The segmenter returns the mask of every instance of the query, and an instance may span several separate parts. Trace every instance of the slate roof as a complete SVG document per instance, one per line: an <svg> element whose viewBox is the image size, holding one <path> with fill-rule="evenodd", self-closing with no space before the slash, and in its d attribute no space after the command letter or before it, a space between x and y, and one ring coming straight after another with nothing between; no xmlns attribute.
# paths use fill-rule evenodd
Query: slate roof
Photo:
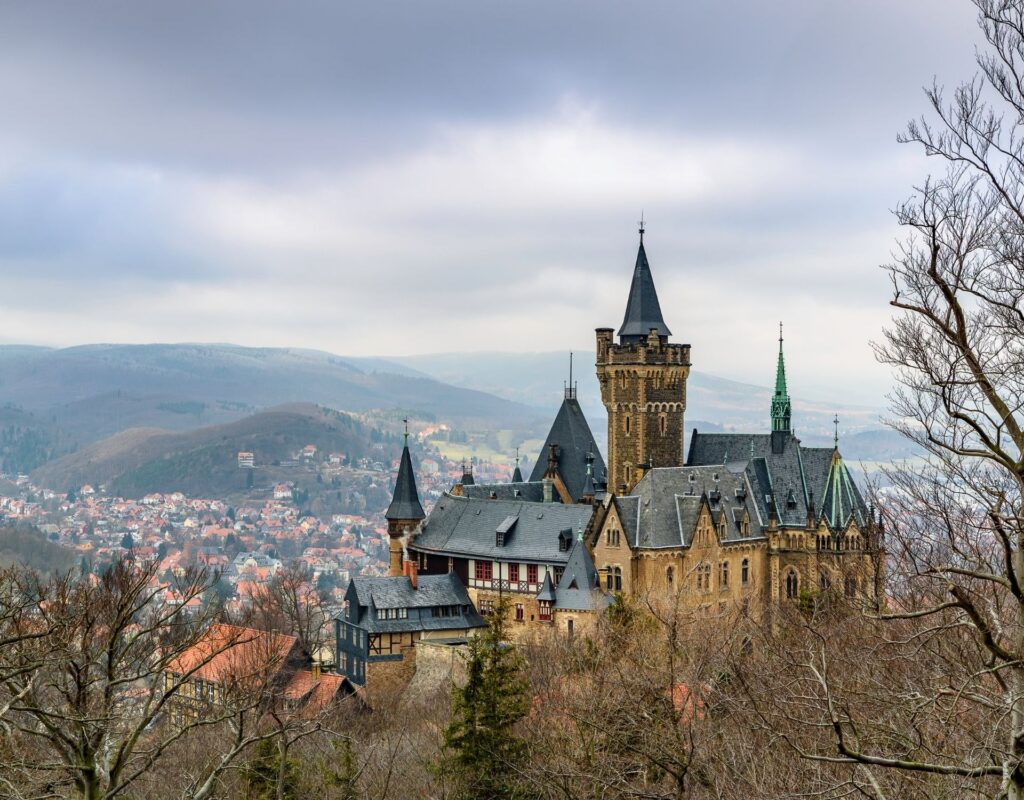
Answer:
<svg viewBox="0 0 1024 800"><path fill-rule="evenodd" d="M772 451L771 434L702 434L695 430L691 436L687 465L721 465L726 459L743 464L754 493L754 499L760 516L767 521L772 499L775 503L781 527L805 527L808 515L808 506L812 500L816 519L823 515L828 526L834 531L846 527L852 514L860 527L866 527L868 511L861 495L836 449L803 447L797 437L790 432L784 432L784 446L779 454Z"/></svg>
<svg viewBox="0 0 1024 800"><path fill-rule="evenodd" d="M581 540L576 540L573 545L565 568L555 592L554 609L560 610L596 611L605 609L612 599L600 590L597 571L589 552Z"/></svg>
<svg viewBox="0 0 1024 800"><path fill-rule="evenodd" d="M519 463L517 458L517 461L511 482L514 483L520 483L524 481L522 474Z"/></svg>
<svg viewBox="0 0 1024 800"><path fill-rule="evenodd" d="M522 500L539 503L543 501L543 481L532 481L530 482L515 482L508 484L475 484L463 487L463 496L468 498L481 499L490 499L492 493L496 495L496 499L509 500ZM553 496L555 502L560 502L556 491Z"/></svg>
<svg viewBox="0 0 1024 800"><path fill-rule="evenodd" d="M752 489L745 462L726 465L688 467L656 468L649 471L633 490L633 495L616 499L618 513L631 546L650 549L689 547L702 507L707 506L716 525L725 515L726 529L723 541L746 541L763 537L762 524L767 524L767 516L759 517L752 495ZM748 535L743 535L742 523L745 517L751 522Z"/></svg>
<svg viewBox="0 0 1024 800"><path fill-rule="evenodd" d="M670 336L671 332L664 321L650 268L646 254L641 233L641 238L623 322L618 332L621 343L627 344L648 336L651 329L656 329L660 336Z"/></svg>
<svg viewBox="0 0 1024 800"><path fill-rule="evenodd" d="M403 449L392 500L385 514L387 520L419 520L424 518L425 514L419 499L409 450L406 445Z"/></svg>
<svg viewBox="0 0 1024 800"><path fill-rule="evenodd" d="M559 564L566 562L569 553L559 550L559 533L564 530L587 526L594 510L591 506L504 500L490 500L462 497L446 494L435 505L410 546L413 551L436 552L456 556L497 560ZM496 545L496 530L510 517L517 517L514 531L507 544L500 547Z"/></svg>
<svg viewBox="0 0 1024 800"><path fill-rule="evenodd" d="M531 473L530 482L541 481L547 471L548 457L551 444L556 444L557 471L575 503L583 496L587 475L587 455L594 455L593 468L595 476L606 475L605 463L576 397L565 397Z"/></svg>
<svg viewBox="0 0 1024 800"><path fill-rule="evenodd" d="M360 608L357 624L371 631L395 631L463 629L469 627L481 627L486 625L473 606L463 584L454 573L439 575L419 575L415 590L406 576L366 577L354 577L345 596L351 606L354 600ZM470 609L460 617L444 617L422 616L418 618L380 620L376 618L375 609L402 608L427 608L452 605Z"/></svg>

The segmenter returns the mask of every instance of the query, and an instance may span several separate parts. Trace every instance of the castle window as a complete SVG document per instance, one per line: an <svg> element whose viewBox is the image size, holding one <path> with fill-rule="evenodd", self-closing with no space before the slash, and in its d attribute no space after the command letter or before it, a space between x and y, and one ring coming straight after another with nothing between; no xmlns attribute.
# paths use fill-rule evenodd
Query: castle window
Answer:
<svg viewBox="0 0 1024 800"><path fill-rule="evenodd" d="M831 580L828 574L822 571L819 576L821 591L826 592L830 589L831 585Z"/></svg>
<svg viewBox="0 0 1024 800"><path fill-rule="evenodd" d="M540 621L551 621L551 602L546 600L539 600L539 608L538 617Z"/></svg>
<svg viewBox="0 0 1024 800"><path fill-rule="evenodd" d="M614 567L614 579L615 585L614 587L616 591L622 591L622 572L621 567Z"/></svg>
<svg viewBox="0 0 1024 800"><path fill-rule="evenodd" d="M660 432L663 436L666 432L666 426L667 422L666 418L663 414L660 418Z"/></svg>
<svg viewBox="0 0 1024 800"><path fill-rule="evenodd" d="M719 572L719 583L720 589L728 589L729 585L729 561L724 561L720 563Z"/></svg>
<svg viewBox="0 0 1024 800"><path fill-rule="evenodd" d="M625 418L625 432L628 436L631 431L631 420L628 414Z"/></svg>
<svg viewBox="0 0 1024 800"><path fill-rule="evenodd" d="M614 572L611 566L607 567L606 582L606 587L607 591L613 591L614 587Z"/></svg>
<svg viewBox="0 0 1024 800"><path fill-rule="evenodd" d="M508 565L508 569L509 579L510 583L519 583L520 565L517 563L513 563Z"/></svg>
<svg viewBox="0 0 1024 800"><path fill-rule="evenodd" d="M743 558L741 565L741 582L744 586L748 585L750 578L750 570L749 559Z"/></svg>
<svg viewBox="0 0 1024 800"><path fill-rule="evenodd" d="M799 595L799 579L797 573L792 569L788 571L786 578L786 595L788 599L793 600L797 599Z"/></svg>
<svg viewBox="0 0 1024 800"><path fill-rule="evenodd" d="M527 564L527 582L534 585L538 584L538 566L535 564Z"/></svg>
<svg viewBox="0 0 1024 800"><path fill-rule="evenodd" d="M556 566L554 569L554 582L556 586L560 583L562 576L564 572L564 566Z"/></svg>
<svg viewBox="0 0 1024 800"><path fill-rule="evenodd" d="M515 606L515 620L518 622L524 622L525 617L524 606L522 603L517 603Z"/></svg>
<svg viewBox="0 0 1024 800"><path fill-rule="evenodd" d="M475 563L475 579L479 581L489 581L492 579L493 571L493 562L477 560Z"/></svg>
<svg viewBox="0 0 1024 800"><path fill-rule="evenodd" d="M606 543L610 546L619 546L620 542L620 533L619 529L609 528L606 534Z"/></svg>
<svg viewBox="0 0 1024 800"><path fill-rule="evenodd" d="M626 473L626 480L627 484L631 482L631 466L627 465L625 469Z"/></svg>
<svg viewBox="0 0 1024 800"><path fill-rule="evenodd" d="M668 566L666 570L666 577L667 583L671 586L674 582L674 566Z"/></svg>

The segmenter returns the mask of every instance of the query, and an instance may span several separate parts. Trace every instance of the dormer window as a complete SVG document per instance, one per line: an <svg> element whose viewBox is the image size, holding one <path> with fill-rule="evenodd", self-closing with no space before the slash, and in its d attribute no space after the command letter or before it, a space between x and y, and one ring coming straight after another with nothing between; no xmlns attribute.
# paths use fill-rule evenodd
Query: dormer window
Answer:
<svg viewBox="0 0 1024 800"><path fill-rule="evenodd" d="M518 520L518 516L513 515L505 518L496 530L496 546L501 547L505 546L511 537L514 528Z"/></svg>
<svg viewBox="0 0 1024 800"><path fill-rule="evenodd" d="M570 549L572 538L572 533L571 529L565 529L559 532L559 552L566 552Z"/></svg>

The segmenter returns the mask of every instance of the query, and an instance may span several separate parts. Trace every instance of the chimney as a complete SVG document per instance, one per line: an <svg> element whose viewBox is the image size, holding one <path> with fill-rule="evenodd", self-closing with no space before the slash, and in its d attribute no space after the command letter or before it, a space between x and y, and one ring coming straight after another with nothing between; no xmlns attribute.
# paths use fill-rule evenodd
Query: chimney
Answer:
<svg viewBox="0 0 1024 800"><path fill-rule="evenodd" d="M319 661L314 659L311 668L311 672L314 680L319 680L321 673L321 665Z"/></svg>
<svg viewBox="0 0 1024 800"><path fill-rule="evenodd" d="M418 588L418 582L417 567L415 562L407 560L403 565L403 573L408 579L411 586L414 590Z"/></svg>
<svg viewBox="0 0 1024 800"><path fill-rule="evenodd" d="M542 480L543 490L543 503L549 503L553 502L553 481L549 478L545 478Z"/></svg>

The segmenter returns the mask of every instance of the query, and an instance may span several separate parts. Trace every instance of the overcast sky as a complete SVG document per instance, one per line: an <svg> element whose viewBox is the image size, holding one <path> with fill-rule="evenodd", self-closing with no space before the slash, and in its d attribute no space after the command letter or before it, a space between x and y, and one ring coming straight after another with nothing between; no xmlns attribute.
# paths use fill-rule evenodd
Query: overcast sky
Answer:
<svg viewBox="0 0 1024 800"><path fill-rule="evenodd" d="M636 224L642 209L648 221L647 248L666 319L678 340L692 343L695 369L763 384L772 381L777 321L785 320L793 392L849 400L881 397L887 379L868 349L888 317L886 281L881 271L897 235L890 211L935 165L894 139L907 120L925 109L922 85L973 75L974 7L966 0L688 0L609 2L139 2L116 3L3 3L0 12L0 341L63 346L88 342L212 341L316 348L354 355L593 348L593 328L620 324L637 243Z"/></svg>

